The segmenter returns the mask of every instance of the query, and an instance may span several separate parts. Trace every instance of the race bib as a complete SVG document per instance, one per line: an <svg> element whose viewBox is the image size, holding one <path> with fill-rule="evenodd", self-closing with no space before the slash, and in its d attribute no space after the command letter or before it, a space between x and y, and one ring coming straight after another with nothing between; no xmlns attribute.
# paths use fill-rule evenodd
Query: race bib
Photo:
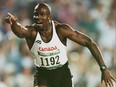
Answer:
<svg viewBox="0 0 116 87"><path fill-rule="evenodd" d="M56 66L60 64L59 57L59 55L54 55L56 56L46 57L40 57L40 61L41 65L39 66L46 67Z"/></svg>
<svg viewBox="0 0 116 87"><path fill-rule="evenodd" d="M36 65L37 63L40 67L44 67L50 69L54 68L52 69L62 66L59 55L60 51L58 50L57 50L53 52L44 52L46 53L40 52L38 50L38 58L36 60Z"/></svg>

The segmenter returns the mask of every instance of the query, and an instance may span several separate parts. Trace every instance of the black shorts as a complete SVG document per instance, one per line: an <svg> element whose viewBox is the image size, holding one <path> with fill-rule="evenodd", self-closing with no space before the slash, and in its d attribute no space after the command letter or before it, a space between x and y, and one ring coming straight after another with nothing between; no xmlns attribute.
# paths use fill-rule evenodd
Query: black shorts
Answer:
<svg viewBox="0 0 116 87"><path fill-rule="evenodd" d="M68 63L65 64L61 67L56 69L50 70L48 70L37 67L35 68L37 69L34 76L34 87L38 86L39 85L46 85L48 87L72 87L72 78L71 80L72 76L70 70L68 67Z"/></svg>

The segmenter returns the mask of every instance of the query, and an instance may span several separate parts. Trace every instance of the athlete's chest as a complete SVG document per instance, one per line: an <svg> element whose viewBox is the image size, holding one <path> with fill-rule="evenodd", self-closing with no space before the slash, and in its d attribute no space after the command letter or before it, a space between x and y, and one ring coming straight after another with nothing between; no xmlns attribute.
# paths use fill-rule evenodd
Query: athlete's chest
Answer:
<svg viewBox="0 0 116 87"><path fill-rule="evenodd" d="M42 32L44 33L37 32L40 34L40 38L44 41L43 42L47 43L50 42L53 36L52 33L53 35L52 31L50 32Z"/></svg>

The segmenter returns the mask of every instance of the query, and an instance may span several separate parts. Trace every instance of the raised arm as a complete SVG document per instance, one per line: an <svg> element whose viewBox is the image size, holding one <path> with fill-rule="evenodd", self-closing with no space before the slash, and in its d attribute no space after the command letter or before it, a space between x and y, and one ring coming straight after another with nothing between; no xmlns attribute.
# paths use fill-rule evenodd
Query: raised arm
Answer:
<svg viewBox="0 0 116 87"><path fill-rule="evenodd" d="M10 13L8 13L8 17L6 17L5 21L11 25L11 29L15 35L19 37L20 38L26 38L30 36L30 32L29 31L26 27L20 25L22 24L18 23L16 18Z"/></svg>
<svg viewBox="0 0 116 87"><path fill-rule="evenodd" d="M103 60L103 57L101 52L99 48L95 42L90 38L84 34L78 31L74 31L70 26L66 25L64 25L64 29L62 29L62 31L66 38L68 38L73 41L77 43L78 44L79 44L88 48L96 60L100 67L102 74L101 82L102 81L104 81L106 85L106 87L108 87L109 84L109 87L113 87L113 82L114 78L113 77L110 73L105 64Z"/></svg>

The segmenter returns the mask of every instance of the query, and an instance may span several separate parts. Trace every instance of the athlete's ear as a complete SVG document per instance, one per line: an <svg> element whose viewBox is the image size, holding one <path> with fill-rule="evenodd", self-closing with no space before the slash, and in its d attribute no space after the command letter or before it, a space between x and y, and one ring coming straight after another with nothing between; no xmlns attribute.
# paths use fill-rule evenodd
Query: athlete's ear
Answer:
<svg viewBox="0 0 116 87"><path fill-rule="evenodd" d="M51 24L52 18L52 17L53 16L49 15L48 19Z"/></svg>
<svg viewBox="0 0 116 87"><path fill-rule="evenodd" d="M48 18L50 20L52 20L52 16L50 14Z"/></svg>

